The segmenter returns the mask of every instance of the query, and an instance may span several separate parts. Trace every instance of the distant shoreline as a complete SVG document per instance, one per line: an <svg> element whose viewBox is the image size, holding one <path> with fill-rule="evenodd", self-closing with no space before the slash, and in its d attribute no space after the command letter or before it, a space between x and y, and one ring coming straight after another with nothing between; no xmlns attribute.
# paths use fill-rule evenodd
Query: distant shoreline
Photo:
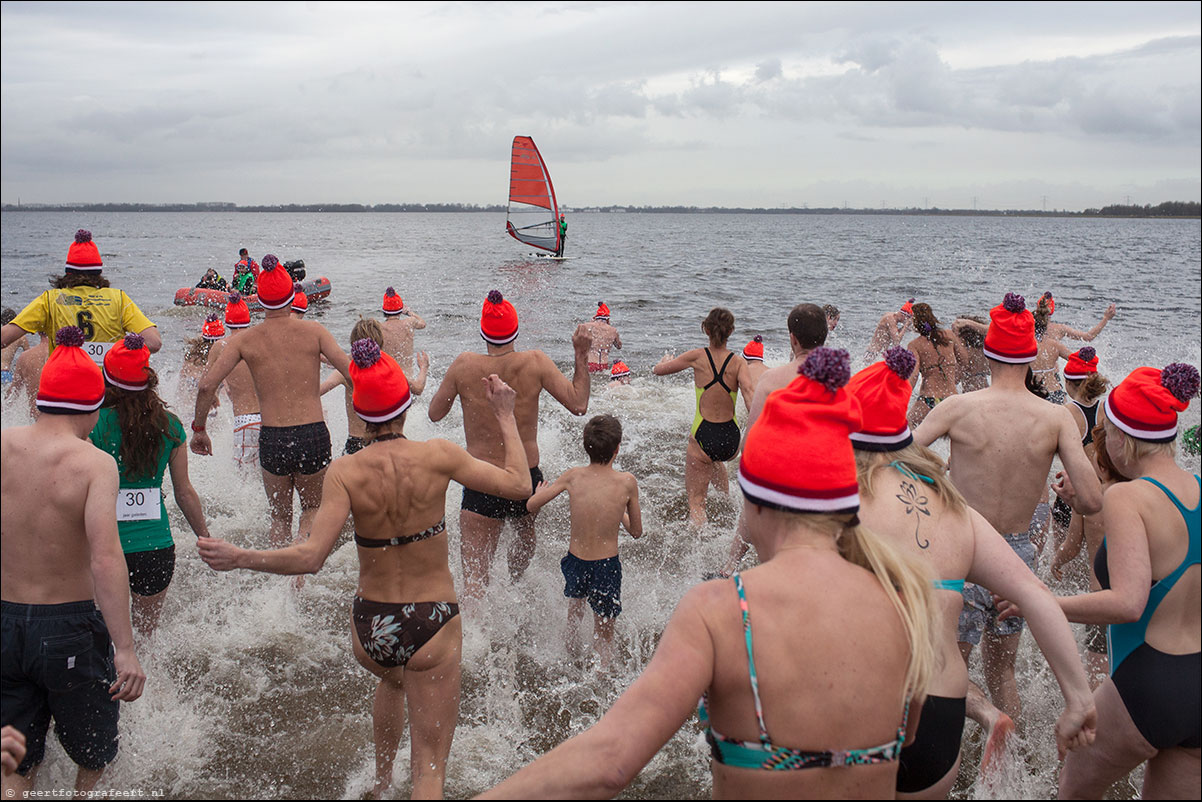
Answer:
<svg viewBox="0 0 1202 802"><path fill-rule="evenodd" d="M561 210L573 214L712 214L928 216L993 217L1097 218L1202 219L1202 205L1198 202L1166 202L1155 206L1116 205L1076 212L1064 210L1002 210L915 208L880 209L824 208L749 208L658 206L654 207L620 206L568 208ZM323 213L505 213L504 205L440 204L298 204L239 206L230 202L184 204L108 203L74 204L4 204L0 209L4 212L70 212L77 213L120 212Z"/></svg>

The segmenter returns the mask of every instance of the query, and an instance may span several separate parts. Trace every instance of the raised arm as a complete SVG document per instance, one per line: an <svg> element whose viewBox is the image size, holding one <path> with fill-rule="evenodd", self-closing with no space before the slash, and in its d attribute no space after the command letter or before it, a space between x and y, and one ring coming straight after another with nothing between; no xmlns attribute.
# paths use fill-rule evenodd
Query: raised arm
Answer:
<svg viewBox="0 0 1202 802"><path fill-rule="evenodd" d="M209 536L201 502L199 495L190 481L187 462L187 449L182 444L173 450L169 460L169 467L175 500L196 536L200 538Z"/></svg>
<svg viewBox="0 0 1202 802"><path fill-rule="evenodd" d="M670 375L693 367L695 358L701 349L693 349L675 358L669 354L665 354L657 364L652 369L653 375Z"/></svg>
<svg viewBox="0 0 1202 802"><path fill-rule="evenodd" d="M90 551L90 565L94 586L96 604L102 615L114 647L114 661L117 677L109 691L117 701L132 701L140 697L145 681L145 674L135 654L130 606L129 574L119 538L116 511L119 477L115 461L108 454L96 454L96 460L103 463L95 470L89 483L84 512L85 531Z"/></svg>
<svg viewBox="0 0 1202 802"><path fill-rule="evenodd" d="M1017 604L1025 617L1032 633L1059 683L1066 706L1056 726L1056 741L1061 758L1066 750L1092 743L1096 727L1096 713L1087 678L1079 657L1073 634L1059 605L1045 585L1036 577L996 531L979 513L969 508L974 540L973 562L967 579Z"/></svg>
<svg viewBox="0 0 1202 802"><path fill-rule="evenodd" d="M427 327L426 321L418 314L410 310L406 310L406 314L412 320L412 328L415 330L421 330Z"/></svg>
<svg viewBox="0 0 1202 802"><path fill-rule="evenodd" d="M429 356L425 351L418 351L415 355L415 362L418 367L418 372L417 376L410 380L410 389L414 395L420 395L424 392L428 379Z"/></svg>
<svg viewBox="0 0 1202 802"><path fill-rule="evenodd" d="M1069 327L1063 324L1057 326L1060 336L1072 339L1091 341L1095 339L1101 332L1110 320L1115 316L1117 309L1116 305L1112 303L1104 312L1101 321L1087 332L1083 332Z"/></svg>
<svg viewBox="0 0 1202 802"><path fill-rule="evenodd" d="M329 468L323 483L322 500L315 517L309 539L284 548L271 550L252 550L239 548L221 539L205 538L198 539L198 550L202 559L215 570L226 571L238 568L270 573L290 575L316 573L323 565L335 545L350 512L350 499L341 477L340 460L336 460Z"/></svg>
<svg viewBox="0 0 1202 802"><path fill-rule="evenodd" d="M610 798L621 792L693 713L699 697L711 683L713 672L713 645L699 602L701 595L715 592L701 585L686 594L665 629L652 659L640 676L596 725L547 753L480 797L486 799L539 799Z"/></svg>
<svg viewBox="0 0 1202 802"><path fill-rule="evenodd" d="M580 324L574 332L572 339L574 350L574 372L570 383L545 353L540 356L543 389L574 415L581 416L587 412L591 383L587 359L592 340L586 325Z"/></svg>

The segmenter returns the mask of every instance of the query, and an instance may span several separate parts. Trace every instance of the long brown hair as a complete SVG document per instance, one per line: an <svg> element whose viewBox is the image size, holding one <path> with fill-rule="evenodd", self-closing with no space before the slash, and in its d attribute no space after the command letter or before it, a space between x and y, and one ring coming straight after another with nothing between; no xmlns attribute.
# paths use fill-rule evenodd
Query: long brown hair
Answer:
<svg viewBox="0 0 1202 802"><path fill-rule="evenodd" d="M202 337L194 337L187 340L185 344L184 361L189 364L200 365L206 364L213 342Z"/></svg>
<svg viewBox="0 0 1202 802"><path fill-rule="evenodd" d="M1035 335L1038 340L1042 340L1047 330L1048 325L1052 312L1046 295L1040 298L1036 309L1033 315L1035 326Z"/></svg>
<svg viewBox="0 0 1202 802"><path fill-rule="evenodd" d="M1068 386L1076 390L1079 386L1085 403L1091 403L1105 393L1111 384L1107 378L1098 373L1094 372L1085 379L1065 379Z"/></svg>
<svg viewBox="0 0 1202 802"><path fill-rule="evenodd" d="M940 324L929 305L925 303L918 303L912 307L914 326L915 330L937 348L948 345L950 340L947 334L939 328Z"/></svg>
<svg viewBox="0 0 1202 802"><path fill-rule="evenodd" d="M171 436L171 415L155 389L159 383L154 369L146 368L149 384L143 391L127 391L106 382L105 405L116 410L121 435L118 460L123 473L130 481L140 481L153 479L164 448L171 450L184 443Z"/></svg>
<svg viewBox="0 0 1202 802"><path fill-rule="evenodd" d="M110 286L110 281L99 273L85 272L68 272L62 275L51 276L48 281L54 289L67 289L82 286L97 288L106 288Z"/></svg>

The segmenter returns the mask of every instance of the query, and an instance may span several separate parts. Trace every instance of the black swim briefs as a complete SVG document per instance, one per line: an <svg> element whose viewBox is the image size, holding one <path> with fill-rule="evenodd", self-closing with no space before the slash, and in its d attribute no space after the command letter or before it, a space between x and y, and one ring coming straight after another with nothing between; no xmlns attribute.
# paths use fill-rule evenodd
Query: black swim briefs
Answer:
<svg viewBox="0 0 1202 802"><path fill-rule="evenodd" d="M323 420L315 423L284 427L261 426L259 439L260 465L267 472L277 476L288 476L294 474L311 475L317 473L329 465L332 455L332 447L328 429Z"/></svg>
<svg viewBox="0 0 1202 802"><path fill-rule="evenodd" d="M17 770L23 777L42 762L51 717L55 722L55 733L68 756L81 767L98 772L117 756L119 703L111 699L108 689L116 679L113 647L102 617L92 600L51 605L29 605L4 601L0 606L0 686L2 690L2 724L15 727L25 735L27 751Z"/></svg>
<svg viewBox="0 0 1202 802"><path fill-rule="evenodd" d="M529 514L526 505L526 499L518 500L512 500L476 491L465 487L460 508L487 517L500 520L511 518L520 518ZM543 481L543 474L537 466L530 469L531 481L531 496L539 482Z"/></svg>

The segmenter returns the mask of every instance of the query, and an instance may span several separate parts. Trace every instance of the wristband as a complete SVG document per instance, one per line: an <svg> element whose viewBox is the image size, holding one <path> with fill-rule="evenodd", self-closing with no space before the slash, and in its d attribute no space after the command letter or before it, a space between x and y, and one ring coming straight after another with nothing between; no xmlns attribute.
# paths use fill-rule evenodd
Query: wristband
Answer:
<svg viewBox="0 0 1202 802"><path fill-rule="evenodd" d="M205 432L205 426L203 425L198 426L194 420L191 424L191 428L193 432Z"/></svg>

